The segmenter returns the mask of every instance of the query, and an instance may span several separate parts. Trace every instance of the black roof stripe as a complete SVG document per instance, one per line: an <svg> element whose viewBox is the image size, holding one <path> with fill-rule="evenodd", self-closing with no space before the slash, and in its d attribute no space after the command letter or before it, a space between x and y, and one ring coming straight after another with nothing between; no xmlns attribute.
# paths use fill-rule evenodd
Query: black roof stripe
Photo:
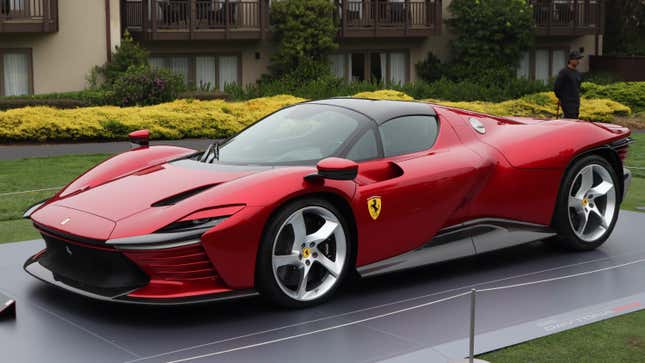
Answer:
<svg viewBox="0 0 645 363"><path fill-rule="evenodd" d="M351 109L364 114L371 118L379 124L396 117L408 115L423 115L436 116L436 112L431 104L422 102L412 101L377 100L358 98L333 98L328 99L306 102L311 104L330 105Z"/></svg>

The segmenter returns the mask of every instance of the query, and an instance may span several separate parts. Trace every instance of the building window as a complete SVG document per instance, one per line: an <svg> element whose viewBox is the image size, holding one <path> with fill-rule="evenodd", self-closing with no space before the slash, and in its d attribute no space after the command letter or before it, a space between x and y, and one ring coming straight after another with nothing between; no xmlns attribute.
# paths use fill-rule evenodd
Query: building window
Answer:
<svg viewBox="0 0 645 363"><path fill-rule="evenodd" d="M517 73L517 77L546 82L557 76L559 71L566 66L567 49L562 47L558 47L556 48L538 48L523 54L518 66Z"/></svg>
<svg viewBox="0 0 645 363"><path fill-rule="evenodd" d="M165 68L170 70L177 74L181 75L188 86L207 91L216 90L223 91L227 84L240 84L240 70L239 63L241 58L237 55L223 55L219 56L213 55L155 55L150 57L149 62L154 67Z"/></svg>
<svg viewBox="0 0 645 363"><path fill-rule="evenodd" d="M545 82L550 78L550 72L549 49L537 49L535 52L535 79Z"/></svg>
<svg viewBox="0 0 645 363"><path fill-rule="evenodd" d="M387 80L387 83L398 84L405 84L408 80L409 57L406 52L369 51L371 52L357 52L334 54L330 56L330 64L332 72L338 77L357 82L360 81L383 82Z"/></svg>
<svg viewBox="0 0 645 363"><path fill-rule="evenodd" d="M4 50L0 49L0 66L2 79L1 80L1 96L14 96L32 94L31 59L31 50Z"/></svg>
<svg viewBox="0 0 645 363"><path fill-rule="evenodd" d="M330 55L330 64L332 72L337 78L345 78L346 63L345 61L346 55L342 54L334 54Z"/></svg>
<svg viewBox="0 0 645 363"><path fill-rule="evenodd" d="M529 79L530 77L530 57L529 52L524 52L520 61L517 71L517 76L518 78L522 78Z"/></svg>

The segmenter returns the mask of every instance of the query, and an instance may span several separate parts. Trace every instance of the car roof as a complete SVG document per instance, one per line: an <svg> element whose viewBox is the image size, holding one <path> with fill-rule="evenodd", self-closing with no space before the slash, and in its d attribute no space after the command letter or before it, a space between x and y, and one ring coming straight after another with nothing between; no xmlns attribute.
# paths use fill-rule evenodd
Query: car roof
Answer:
<svg viewBox="0 0 645 363"><path fill-rule="evenodd" d="M421 102L409 101L381 100L376 100L360 98L332 98L308 102L306 103L312 104L329 105L341 107L353 110L362 113L380 124L393 118L408 115L421 115L436 116L435 111L431 104Z"/></svg>

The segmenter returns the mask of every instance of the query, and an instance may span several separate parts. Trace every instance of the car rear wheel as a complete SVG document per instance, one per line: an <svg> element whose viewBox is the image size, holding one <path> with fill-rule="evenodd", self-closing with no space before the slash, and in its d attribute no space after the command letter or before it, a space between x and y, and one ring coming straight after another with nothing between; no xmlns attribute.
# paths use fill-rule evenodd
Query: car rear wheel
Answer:
<svg viewBox="0 0 645 363"><path fill-rule="evenodd" d="M272 301L280 305L290 307L303 307L317 304L329 298L343 281L351 264L352 247L350 231L342 215L331 203L321 199L303 199L290 204L280 210L269 222L260 249L258 260L257 286L261 293Z"/></svg>
<svg viewBox="0 0 645 363"><path fill-rule="evenodd" d="M561 189L554 219L554 226L558 233L558 241L564 247L571 250L582 251L595 249L605 242L613 230L617 220L619 209L618 179L613 167L603 158L595 155L591 155L577 160L566 173L564 183Z"/></svg>

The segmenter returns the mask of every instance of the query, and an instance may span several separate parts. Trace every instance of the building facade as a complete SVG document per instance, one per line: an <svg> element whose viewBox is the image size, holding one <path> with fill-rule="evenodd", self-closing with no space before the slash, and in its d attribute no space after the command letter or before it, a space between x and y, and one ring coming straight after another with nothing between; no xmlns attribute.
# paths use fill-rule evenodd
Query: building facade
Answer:
<svg viewBox="0 0 645 363"><path fill-rule="evenodd" d="M82 90L86 85L86 78L93 66L103 64L108 60L110 50L120 43L120 27L119 0L0 0L0 95L12 95L59 92Z"/></svg>
<svg viewBox="0 0 645 363"><path fill-rule="evenodd" d="M200 89L220 90L228 83L250 84L267 71L274 46L269 25L270 0L0 0L0 95L58 92L84 89L87 77L93 66L105 63L126 29L151 53L150 61L153 66L166 67L184 76L188 83ZM451 35L445 21L450 15L448 8L451 0L334 0L337 10L332 16L337 16L341 23L338 39L340 47L330 58L332 70L337 76L350 80L384 81L402 83L416 80L415 65L431 52L444 60L448 59ZM521 59L518 75L532 79L547 80L563 67L569 50L583 50L586 55L601 55L604 12L602 0L526 0L532 3L536 25L536 46ZM589 63L586 57L579 68L586 72Z"/></svg>

